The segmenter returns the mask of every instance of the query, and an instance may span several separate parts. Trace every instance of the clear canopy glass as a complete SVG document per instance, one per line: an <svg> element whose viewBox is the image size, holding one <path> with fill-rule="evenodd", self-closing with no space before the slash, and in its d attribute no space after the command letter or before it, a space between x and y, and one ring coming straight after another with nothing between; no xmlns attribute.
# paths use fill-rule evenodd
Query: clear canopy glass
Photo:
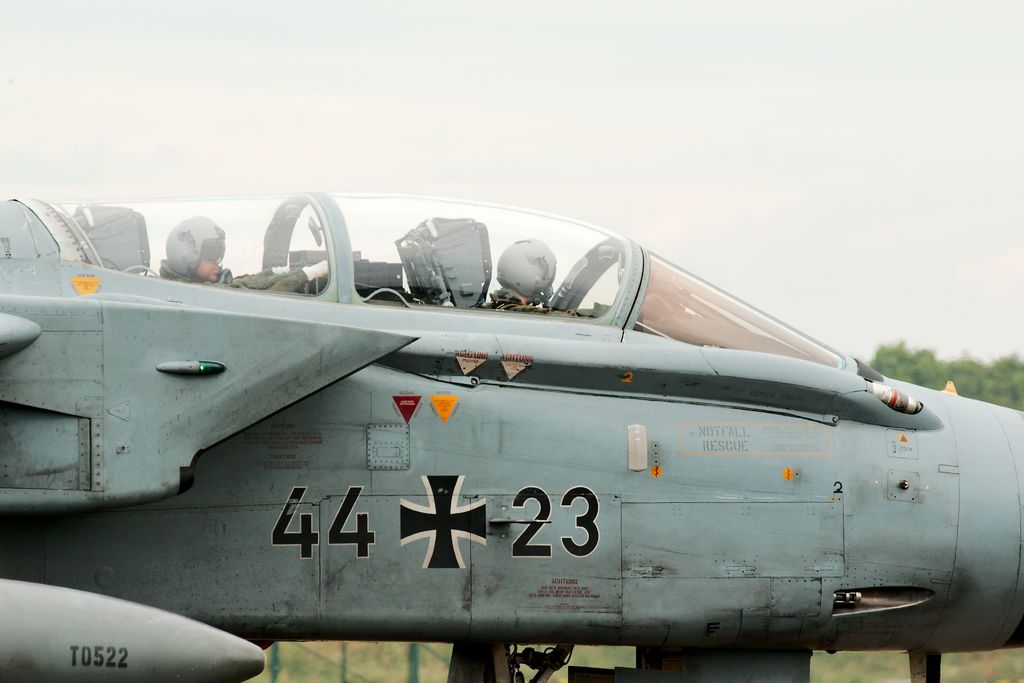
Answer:
<svg viewBox="0 0 1024 683"><path fill-rule="evenodd" d="M651 274L635 326L640 331L700 346L757 351L807 360L835 367L842 366L842 357L796 331L655 256L651 256Z"/></svg>
<svg viewBox="0 0 1024 683"><path fill-rule="evenodd" d="M329 256L332 239L349 240L351 252L334 252L336 272L352 274L355 294L368 304L546 315L556 319L590 319L610 325L629 305L642 268L630 242L587 224L531 211L448 199L399 196L337 194L280 196L251 199L193 199L47 203L34 201L25 202L47 225L60 246L62 258L138 275L199 284L216 284L250 290L318 295L326 291L332 272ZM838 367L844 363L839 354L659 258L650 256L648 286L644 289L634 329L695 345L766 352ZM336 225L335 204L345 225Z"/></svg>
<svg viewBox="0 0 1024 683"><path fill-rule="evenodd" d="M28 202L47 224L61 246L62 258L130 273L199 284L212 283L256 291L286 292L314 295L324 290L329 279L327 235L322 218L307 198L282 196L252 199L192 199L49 203Z"/></svg>
<svg viewBox="0 0 1024 683"><path fill-rule="evenodd" d="M338 195L334 197L344 216L352 244L356 292L367 302L545 314L565 317L606 318L622 294L623 275L631 265L632 251L626 241L579 222L521 210L458 201L410 197L359 196Z"/></svg>

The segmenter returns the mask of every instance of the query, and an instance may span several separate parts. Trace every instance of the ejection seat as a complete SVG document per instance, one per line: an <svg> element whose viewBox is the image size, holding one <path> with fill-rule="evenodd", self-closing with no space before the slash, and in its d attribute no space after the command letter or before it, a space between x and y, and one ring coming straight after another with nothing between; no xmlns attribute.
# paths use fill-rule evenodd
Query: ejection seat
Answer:
<svg viewBox="0 0 1024 683"><path fill-rule="evenodd" d="M477 308L485 303L491 282L492 270L488 233L485 225L471 218L444 218L436 217L424 221L396 242L408 282L409 291L413 298L429 305L449 306L459 308Z"/></svg>

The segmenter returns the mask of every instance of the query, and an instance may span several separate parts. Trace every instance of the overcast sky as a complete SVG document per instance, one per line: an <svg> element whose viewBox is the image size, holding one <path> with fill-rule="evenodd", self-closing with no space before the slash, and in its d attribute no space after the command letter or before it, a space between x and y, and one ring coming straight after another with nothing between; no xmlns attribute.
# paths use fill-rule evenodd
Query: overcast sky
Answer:
<svg viewBox="0 0 1024 683"><path fill-rule="evenodd" d="M985 359L1024 351L1024 53L1024 4L1017 2L609 2L246 2L7 2L0 24L0 193L7 197L162 196L278 193L305 189L440 194L530 207L582 218L630 236L689 270L841 350L869 358L878 344L901 339L951 358L964 352Z"/></svg>

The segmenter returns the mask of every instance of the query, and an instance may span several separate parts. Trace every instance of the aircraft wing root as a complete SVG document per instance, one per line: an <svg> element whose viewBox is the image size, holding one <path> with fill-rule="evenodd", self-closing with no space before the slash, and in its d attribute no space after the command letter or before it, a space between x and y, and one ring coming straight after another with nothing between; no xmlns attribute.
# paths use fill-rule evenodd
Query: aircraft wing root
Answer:
<svg viewBox="0 0 1024 683"><path fill-rule="evenodd" d="M133 503L174 495L180 486L180 469L191 465L195 454L414 341L414 337L306 320L291 320L225 312L163 303L0 296L0 356L5 344L22 347L12 356L0 359L0 402L8 403L6 428L18 430L15 452L4 454L6 467L0 486L0 513L55 511Z"/></svg>

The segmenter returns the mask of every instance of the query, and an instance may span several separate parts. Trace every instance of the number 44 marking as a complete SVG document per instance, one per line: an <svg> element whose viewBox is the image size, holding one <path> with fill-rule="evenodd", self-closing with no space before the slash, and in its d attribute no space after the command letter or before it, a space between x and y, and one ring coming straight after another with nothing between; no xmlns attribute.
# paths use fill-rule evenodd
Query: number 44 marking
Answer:
<svg viewBox="0 0 1024 683"><path fill-rule="evenodd" d="M312 559L312 548L319 543L319 533L312 529L313 514L301 512L298 516L299 530L290 532L289 527L306 492L306 487L294 487L276 522L272 534L272 544L279 546L299 545L301 559ZM375 533L369 529L369 513L356 513L356 530L346 532L345 527L363 489L363 486L350 486L328 531L328 545L356 545L356 558L367 558L369 554L369 546L375 543Z"/></svg>

